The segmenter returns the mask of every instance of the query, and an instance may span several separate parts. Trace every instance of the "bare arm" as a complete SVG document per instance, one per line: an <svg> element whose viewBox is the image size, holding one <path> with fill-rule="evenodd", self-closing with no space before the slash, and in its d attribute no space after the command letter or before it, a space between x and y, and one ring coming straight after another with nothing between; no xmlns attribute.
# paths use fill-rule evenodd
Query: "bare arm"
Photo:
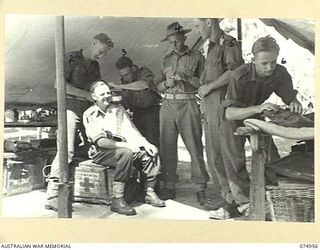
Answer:
<svg viewBox="0 0 320 250"><path fill-rule="evenodd" d="M91 102L93 101L91 97L91 96L90 92L83 90L74 86L68 82L66 82L66 94L72 95L78 97L86 99ZM56 81L55 83L55 89L56 87Z"/></svg>
<svg viewBox="0 0 320 250"><path fill-rule="evenodd" d="M165 81L160 81L162 82L157 83L156 88L159 93L164 93L169 87L168 82L167 84L167 80L163 80Z"/></svg>
<svg viewBox="0 0 320 250"><path fill-rule="evenodd" d="M219 88L228 84L229 82L230 77L232 73L232 71L230 70L225 71L220 77L213 81L206 83L205 83L199 88L199 92L198 92L200 97L204 97L210 93L215 89Z"/></svg>
<svg viewBox="0 0 320 250"><path fill-rule="evenodd" d="M131 83L123 84L117 84L112 82L108 82L108 85L115 88L119 89L134 90L143 90L148 88L149 86L148 82L143 80L139 80Z"/></svg>
<svg viewBox="0 0 320 250"><path fill-rule="evenodd" d="M123 147L125 147L126 142L119 142L106 138L100 138L96 143L99 147L109 149L113 149Z"/></svg>
<svg viewBox="0 0 320 250"><path fill-rule="evenodd" d="M125 142L119 142L106 138L100 138L96 143L99 147L107 149L125 148L127 148L133 151L133 152L137 152L140 150L139 145L129 143Z"/></svg>
<svg viewBox="0 0 320 250"><path fill-rule="evenodd" d="M260 113L264 110L271 110L278 111L279 109L278 105L277 105L270 103L265 103L265 104L247 107L243 108L237 107L227 107L225 115L227 120L242 120L252 116Z"/></svg>
<svg viewBox="0 0 320 250"><path fill-rule="evenodd" d="M259 111L258 106L253 106L245 108L233 107L227 107L225 115L227 120L242 120L252 116L258 113L259 113Z"/></svg>

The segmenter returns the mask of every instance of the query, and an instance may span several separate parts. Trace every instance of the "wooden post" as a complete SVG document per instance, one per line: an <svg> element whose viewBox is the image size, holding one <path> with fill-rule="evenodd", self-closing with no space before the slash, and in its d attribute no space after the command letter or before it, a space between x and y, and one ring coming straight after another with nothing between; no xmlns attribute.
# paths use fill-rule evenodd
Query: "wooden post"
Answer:
<svg viewBox="0 0 320 250"><path fill-rule="evenodd" d="M250 146L252 150L252 158L250 188L250 220L265 221L265 171L266 155L263 149L265 149L265 145L266 141L269 137L267 138L259 132L250 127L238 127L236 134L244 136L245 135L250 135Z"/></svg>
<svg viewBox="0 0 320 250"><path fill-rule="evenodd" d="M241 18L237 18L237 31L238 41L240 45L241 50L242 52L242 23Z"/></svg>
<svg viewBox="0 0 320 250"><path fill-rule="evenodd" d="M66 90L64 72L65 41L64 38L64 16L57 16L56 19L55 45L56 61L56 70L57 92L57 100L58 122L58 146L59 168L60 175L59 176L59 183L58 216L60 218L72 218L72 205L69 201L70 187L68 180L69 180L68 171L67 144L67 132L66 109Z"/></svg>
<svg viewBox="0 0 320 250"><path fill-rule="evenodd" d="M264 179L265 173L265 157L262 149L263 139L260 133L257 133L250 136L250 141L252 152L252 166L250 188L250 216L252 220L263 221L265 220L265 177Z"/></svg>

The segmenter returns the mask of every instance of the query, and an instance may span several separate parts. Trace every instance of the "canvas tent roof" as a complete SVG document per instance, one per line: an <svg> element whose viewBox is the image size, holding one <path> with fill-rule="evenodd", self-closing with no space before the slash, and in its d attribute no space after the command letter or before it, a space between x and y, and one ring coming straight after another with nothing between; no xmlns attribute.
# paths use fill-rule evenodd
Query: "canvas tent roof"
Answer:
<svg viewBox="0 0 320 250"><path fill-rule="evenodd" d="M55 16L19 15L7 15L5 19L5 100L6 104L18 103L23 104L40 104L56 102L56 91L54 87L55 71L55 49L54 44ZM118 81L119 77L114 65L115 60L121 55L121 50L125 49L128 55L139 65L147 65L159 75L161 57L168 51L168 44L159 41L165 36L166 25L174 21L179 21L184 28L192 27L191 19L130 17L89 17L65 17L65 29L66 51L78 50L84 47L94 35L104 32L111 36L115 44L115 48L105 57L100 62L102 79L110 81ZM300 45L314 53L314 23L308 20L288 19L261 19L265 24L274 26L282 35L293 40ZM199 38L195 31L189 33L187 42L189 46L193 46Z"/></svg>
<svg viewBox="0 0 320 250"><path fill-rule="evenodd" d="M314 34L315 26L314 22L312 20L304 19L264 19L259 19L269 26L273 26L278 32L286 38L289 39L289 38L296 42L299 45L307 49L314 54L315 48L315 38Z"/></svg>

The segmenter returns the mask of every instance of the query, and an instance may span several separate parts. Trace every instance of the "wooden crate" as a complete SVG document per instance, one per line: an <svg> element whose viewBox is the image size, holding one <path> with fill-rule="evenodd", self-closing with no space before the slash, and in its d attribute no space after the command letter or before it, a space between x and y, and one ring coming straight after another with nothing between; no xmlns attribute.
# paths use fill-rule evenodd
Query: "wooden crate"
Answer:
<svg viewBox="0 0 320 250"><path fill-rule="evenodd" d="M110 201L112 192L111 185L112 181L111 178L111 174L108 168L104 166L92 163L93 161L90 160L79 163L75 170L74 187L74 201L82 202L103 204L110 205Z"/></svg>
<svg viewBox="0 0 320 250"><path fill-rule="evenodd" d="M3 174L4 178L3 187L3 194L9 195L32 191L31 190L35 189L40 189L45 188L46 183L42 171L45 165L49 164L49 156L47 150L33 150L31 151L23 151L14 153L12 152L4 152L3 156L4 160Z"/></svg>
<svg viewBox="0 0 320 250"><path fill-rule="evenodd" d="M33 174L33 165L25 165L23 161L17 160L13 155L11 159L10 157L4 159L3 178L4 176L2 193L5 195L12 195L26 192L30 192L33 188L34 181Z"/></svg>

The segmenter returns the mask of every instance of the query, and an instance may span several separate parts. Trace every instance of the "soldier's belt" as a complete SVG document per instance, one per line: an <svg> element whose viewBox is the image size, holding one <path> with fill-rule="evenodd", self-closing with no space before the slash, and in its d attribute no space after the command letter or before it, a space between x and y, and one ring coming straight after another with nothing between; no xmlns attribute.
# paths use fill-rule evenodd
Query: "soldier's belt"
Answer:
<svg viewBox="0 0 320 250"><path fill-rule="evenodd" d="M174 94L172 93L165 93L164 99L175 100L173 99L177 100L181 100L185 99L186 100L196 99L195 94L191 94L179 93Z"/></svg>

